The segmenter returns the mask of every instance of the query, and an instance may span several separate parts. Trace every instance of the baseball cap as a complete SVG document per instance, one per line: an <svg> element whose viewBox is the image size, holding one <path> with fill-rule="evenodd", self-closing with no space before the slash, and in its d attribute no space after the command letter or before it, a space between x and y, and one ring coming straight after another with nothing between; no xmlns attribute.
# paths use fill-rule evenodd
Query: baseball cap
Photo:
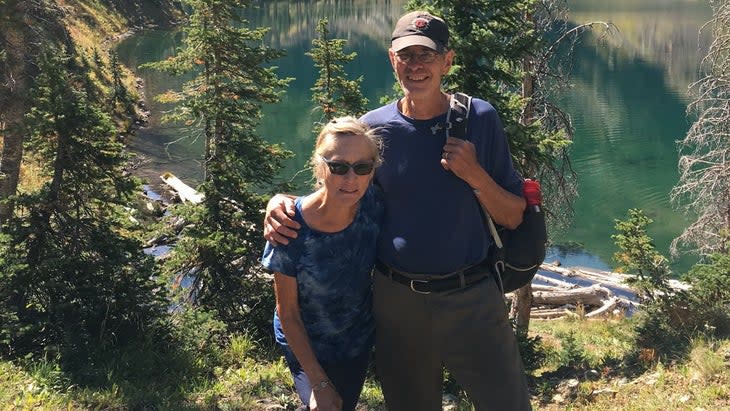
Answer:
<svg viewBox="0 0 730 411"><path fill-rule="evenodd" d="M392 34L392 49L396 52L410 46L419 45L428 47L441 53L445 51L448 47L449 33L447 25L444 20L425 11L415 11L402 16L398 21Z"/></svg>

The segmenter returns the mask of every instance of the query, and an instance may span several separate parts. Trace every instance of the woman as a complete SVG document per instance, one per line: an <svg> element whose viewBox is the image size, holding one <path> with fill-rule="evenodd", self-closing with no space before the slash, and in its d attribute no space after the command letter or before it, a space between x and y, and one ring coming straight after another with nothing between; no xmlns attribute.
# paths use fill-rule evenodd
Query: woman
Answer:
<svg viewBox="0 0 730 411"><path fill-rule="evenodd" d="M267 243L262 261L263 265L273 272L277 306L274 318L275 336L283 350L305 410L354 410L363 385L374 334L371 294L371 270L375 261L376 243L383 207L372 181L375 168L381 163L379 138L364 123L352 117L342 117L329 122L319 134L311 161L316 182L315 192L295 200L295 219L302 227L296 239L275 248Z"/></svg>

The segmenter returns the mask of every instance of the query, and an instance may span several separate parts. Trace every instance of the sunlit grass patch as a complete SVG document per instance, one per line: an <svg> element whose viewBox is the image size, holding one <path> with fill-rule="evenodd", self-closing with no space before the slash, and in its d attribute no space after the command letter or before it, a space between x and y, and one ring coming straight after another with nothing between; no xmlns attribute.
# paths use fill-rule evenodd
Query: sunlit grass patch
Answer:
<svg viewBox="0 0 730 411"><path fill-rule="evenodd" d="M591 319L570 318L558 320L531 321L530 335L540 335L545 347L552 352L545 367L541 371L557 368L566 364L561 364L561 353L566 354L564 350L566 343L573 339L575 347L579 347L585 357L585 364L590 367L599 368L607 362L613 362L617 359L623 358L634 349L634 334L631 321L624 319ZM568 358L563 354L563 359Z"/></svg>
<svg viewBox="0 0 730 411"><path fill-rule="evenodd" d="M357 410L362 410L375 411L386 410L382 390L378 382L372 378L368 378L365 383L358 404Z"/></svg>
<svg viewBox="0 0 730 411"><path fill-rule="evenodd" d="M717 351L717 343L709 343L703 339L699 339L694 341L693 347L689 355L689 365L694 372L691 373L691 378L703 381L709 381L721 375L723 371L727 369L728 365L726 358L723 356L730 354L730 352L724 353Z"/></svg>
<svg viewBox="0 0 730 411"><path fill-rule="evenodd" d="M273 362L265 362L257 361L251 358L245 358L239 367L235 367L217 370L213 384L198 387L196 392L190 397L191 402L206 409L264 409L268 405L275 405L283 407L294 405L297 401L289 371L283 359Z"/></svg>
<svg viewBox="0 0 730 411"><path fill-rule="evenodd" d="M4 409L31 410L81 410L82 408L61 391L61 387L57 386L59 376L56 373L57 367L49 363L37 364L30 372L9 362L0 362L0 403Z"/></svg>

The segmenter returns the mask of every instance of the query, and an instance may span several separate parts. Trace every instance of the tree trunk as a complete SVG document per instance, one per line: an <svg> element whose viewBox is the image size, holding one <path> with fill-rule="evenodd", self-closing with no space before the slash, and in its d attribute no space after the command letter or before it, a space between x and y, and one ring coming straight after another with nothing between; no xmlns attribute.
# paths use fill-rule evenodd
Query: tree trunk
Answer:
<svg viewBox="0 0 730 411"><path fill-rule="evenodd" d="M30 29L28 11L32 6L25 1L10 0L2 3L0 11L4 21L0 29L0 50L5 54L0 64L0 133L3 137L2 152L0 152L0 225L13 214L13 203L5 200L16 194L18 185L23 154L24 130L24 118L28 105L28 97L35 68L27 54L34 49L34 42L39 41Z"/></svg>
<svg viewBox="0 0 730 411"><path fill-rule="evenodd" d="M517 290L513 294L512 307L510 317L514 318L517 330L527 332L529 328L530 317L531 315L531 310L533 299L532 287L530 283Z"/></svg>
<svg viewBox="0 0 730 411"><path fill-rule="evenodd" d="M13 210L13 203L7 200L16 193L19 181L20 169L23 153L23 143L24 139L21 126L18 122L18 117L22 120L22 114L16 114L17 110L13 110L12 114L7 112L3 116L3 127L0 131L3 137L2 151L0 157L0 224L4 223L12 216ZM10 122L10 116L15 117Z"/></svg>
<svg viewBox="0 0 730 411"><path fill-rule="evenodd" d="M528 332L532 302L532 293L531 284L528 284L520 289L515 291L513 296L511 317L514 318L518 331ZM533 121L535 108L531 99L534 93L534 78L533 74L534 64L531 57L524 57L523 64L522 97L526 99L526 103L521 116L520 122L525 125L529 125ZM526 12L525 17L525 21L533 20L530 12Z"/></svg>

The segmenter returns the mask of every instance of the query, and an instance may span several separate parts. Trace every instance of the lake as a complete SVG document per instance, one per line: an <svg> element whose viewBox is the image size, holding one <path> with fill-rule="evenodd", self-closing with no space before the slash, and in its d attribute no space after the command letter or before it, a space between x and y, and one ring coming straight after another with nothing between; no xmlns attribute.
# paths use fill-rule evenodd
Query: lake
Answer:
<svg viewBox="0 0 730 411"><path fill-rule="evenodd" d="M670 243L688 223L684 216L672 210L668 194L678 178L676 142L684 137L692 121L684 112L689 101L688 86L697 79L697 66L708 43L708 36L698 36L699 29L712 15L706 2L683 0L619 0L611 2L600 0L571 0L568 19L572 25L601 20L613 23L620 33L605 40L589 34L578 45L572 60L572 86L557 98L562 108L571 115L575 128L575 140L571 150L571 158L578 177L578 197L575 203L575 218L569 229L551 234L555 247L549 250L547 261L560 260L564 265L608 269L613 266L611 258L616 249L611 238L615 220L625 218L628 208L642 208L655 222L648 228L658 250L667 256ZM312 122L319 119L313 115L310 90L318 74L310 58L304 54L310 49L318 20L326 16L330 21L331 37L348 39L348 49L358 53L357 60L347 68L351 77L364 76L363 91L373 107L378 106L380 96L390 93L394 81L387 58L390 32L406 1L261 1L258 7L246 11L252 26L272 27L266 41L273 47L285 49L288 55L276 62L281 77L295 77L281 103L267 108L259 132L270 141L282 142L298 155L288 163L280 178L296 180L306 192L307 172L301 173L313 146ZM169 108L152 101L152 96L180 85L182 80L147 70L138 70L151 112L149 126L139 131L131 146L143 159L141 174L155 184L163 171L171 171L192 185L202 177L199 160L203 142L184 128L159 124L160 113ZM118 48L121 60L133 68L143 63L162 59L172 54L181 39L179 33L168 31L145 31L125 40ZM672 264L678 274L692 265L693 259L685 257Z"/></svg>

